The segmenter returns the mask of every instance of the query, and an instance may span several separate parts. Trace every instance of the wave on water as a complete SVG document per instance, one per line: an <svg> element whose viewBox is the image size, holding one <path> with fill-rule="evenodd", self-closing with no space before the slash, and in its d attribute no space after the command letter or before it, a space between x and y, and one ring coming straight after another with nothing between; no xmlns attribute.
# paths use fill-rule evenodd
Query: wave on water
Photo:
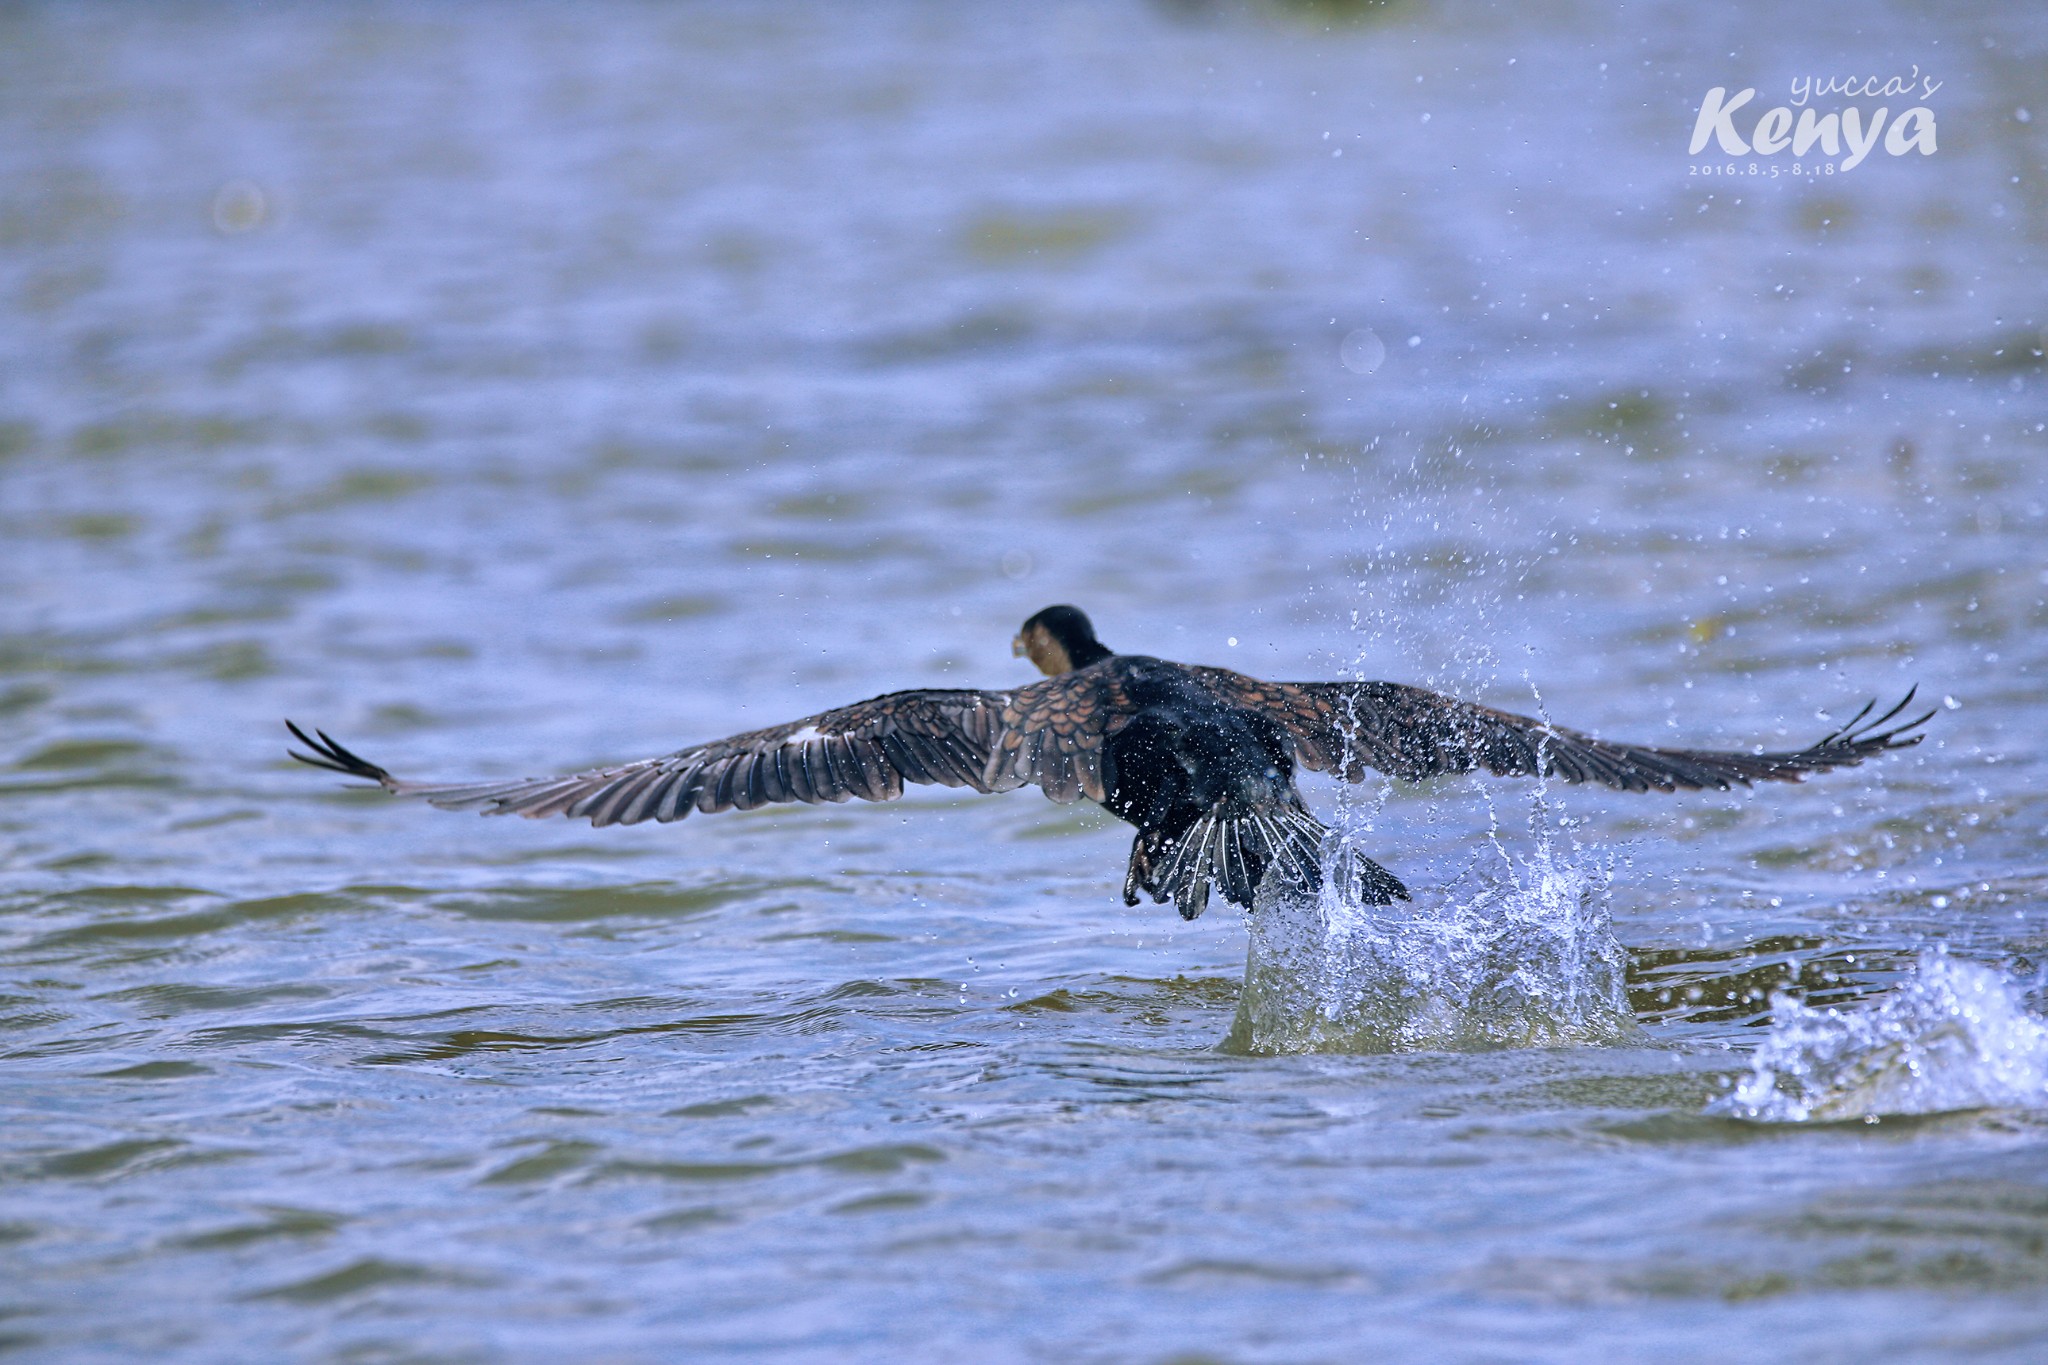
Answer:
<svg viewBox="0 0 2048 1365"><path fill-rule="evenodd" d="M1930 1114L1982 1108L2048 1108L2048 1022L2028 1010L2021 984L1989 966L1955 959L1937 950L1924 953L1904 986L1862 1009L1810 1008L1785 992L1773 996L1771 1034L1753 1056L1749 1073L1728 1093L1707 1106L1710 1114L1774 1123L1868 1119L1878 1116Z"/></svg>
<svg viewBox="0 0 2048 1365"><path fill-rule="evenodd" d="M1498 867L1470 872L1434 895L1420 891L1414 904L1360 905L1332 874L1314 897L1270 879L1260 887L1249 923L1247 966L1235 1019L1223 1049L1248 1054L1465 1050L1617 1043L1635 1035L1636 1026L1625 991L1626 953L1611 931L1607 907L1608 870L1576 865L1541 828L1535 857L1521 860L1500 848ZM1338 859L1349 857L1348 837L1333 840Z"/></svg>

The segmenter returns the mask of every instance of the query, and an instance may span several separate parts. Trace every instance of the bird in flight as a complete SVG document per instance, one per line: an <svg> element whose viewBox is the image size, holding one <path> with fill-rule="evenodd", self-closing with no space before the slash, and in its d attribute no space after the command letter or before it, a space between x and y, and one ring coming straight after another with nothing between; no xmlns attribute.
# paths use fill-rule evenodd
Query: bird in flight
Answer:
<svg viewBox="0 0 2048 1365"><path fill-rule="evenodd" d="M1361 782L1371 769L1405 781L1483 769L1495 775L1552 777L1639 792L1730 788L1763 780L1788 782L1918 743L1932 711L1895 724L1915 693L1874 719L1869 703L1847 723L1803 750L1750 752L1662 748L1608 742L1571 729L1403 684L1382 681L1266 682L1224 669L1113 652L1099 641L1087 616L1073 606L1052 606L1026 620L1012 647L1048 676L1013 690L921 689L902 691L636 762L561 776L442 784L401 780L325 735L285 724L310 751L292 757L446 809L589 820L593 826L677 821L689 815L780 803L894 800L908 784L936 784L991 793L1035 784L1054 802L1093 800L1136 828L1123 891L1126 906L1145 893L1191 920L1203 913L1213 887L1247 910L1269 869L1308 890L1322 885L1324 825L1305 807L1294 782L1298 767ZM1339 874L1364 904L1410 898L1398 877L1354 852Z"/></svg>

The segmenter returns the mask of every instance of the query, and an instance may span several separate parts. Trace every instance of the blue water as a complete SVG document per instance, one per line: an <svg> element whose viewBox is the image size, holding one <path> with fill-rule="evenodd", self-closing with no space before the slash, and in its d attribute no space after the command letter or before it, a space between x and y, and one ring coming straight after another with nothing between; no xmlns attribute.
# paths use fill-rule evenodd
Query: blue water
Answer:
<svg viewBox="0 0 2048 1365"><path fill-rule="evenodd" d="M31 1360L1138 1360L2037 1359L2048 1346L2048 1101L2037 1103L2048 827L2040 749L2048 599L2047 27L2026 7L1512 6L1508 5L11 5L0 22L0 1353ZM780 809L632 830L456 817L353 791L284 759L283 716L321 726L408 777L531 775L641 756L903 686L1023 684L1016 624L1051 601L1083 604L1111 645L1279 677L1367 676L1433 685L1614 737L1701 746L1796 745L1913 684L1939 710L1920 749L1759 793L1641 796L1493 783L1306 785L1309 801L1418 891L1406 920L1333 905L1288 922L1120 905L1125 830L1095 809L920 788L899 805ZM1706 89L1917 67L1938 80L1939 149L1810 179L1703 176L1685 144Z"/></svg>

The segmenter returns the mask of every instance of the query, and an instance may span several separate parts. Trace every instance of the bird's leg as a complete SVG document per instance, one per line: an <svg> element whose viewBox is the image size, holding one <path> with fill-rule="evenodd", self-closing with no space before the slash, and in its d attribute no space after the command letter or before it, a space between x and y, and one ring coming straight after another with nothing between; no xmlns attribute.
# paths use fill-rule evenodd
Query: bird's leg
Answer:
<svg viewBox="0 0 2048 1365"><path fill-rule="evenodd" d="M1124 905L1133 906L1139 904L1138 893L1142 891L1149 894L1155 903L1162 903L1166 898L1157 881L1156 857L1170 841L1163 829L1141 830L1133 841L1123 891Z"/></svg>
<svg viewBox="0 0 2048 1365"><path fill-rule="evenodd" d="M1150 863L1147 835L1142 830L1134 839L1131 849L1123 891L1123 903L1127 906L1135 906L1139 903L1138 894L1139 889L1152 891Z"/></svg>

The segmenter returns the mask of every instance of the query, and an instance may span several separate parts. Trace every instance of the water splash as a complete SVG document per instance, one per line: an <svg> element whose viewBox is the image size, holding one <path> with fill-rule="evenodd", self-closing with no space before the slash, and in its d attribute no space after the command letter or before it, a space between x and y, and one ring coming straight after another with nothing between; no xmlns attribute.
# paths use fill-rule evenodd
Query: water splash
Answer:
<svg viewBox="0 0 2048 1365"><path fill-rule="evenodd" d="M1636 1032L1624 987L1626 954L1611 932L1606 906L1607 870L1578 867L1543 837L1533 858L1518 859L1501 850L1499 867L1485 878L1469 873L1430 899L1393 907L1360 905L1326 875L1324 889L1312 898L1271 879L1261 886L1251 917L1245 980L1225 1050L1253 1054L1481 1049L1615 1043Z"/></svg>
<svg viewBox="0 0 2048 1365"><path fill-rule="evenodd" d="M2048 1022L2029 1012L2019 984L1994 969L1933 951L1922 955L1912 976L1896 991L1864 1010L1812 1009L1784 992L1773 997L1771 1034L1753 1057L1750 1071L1731 1092L1708 1105L1708 1113L1767 1122L1805 1122L1947 1112L1986 1107L2048 1108Z"/></svg>

